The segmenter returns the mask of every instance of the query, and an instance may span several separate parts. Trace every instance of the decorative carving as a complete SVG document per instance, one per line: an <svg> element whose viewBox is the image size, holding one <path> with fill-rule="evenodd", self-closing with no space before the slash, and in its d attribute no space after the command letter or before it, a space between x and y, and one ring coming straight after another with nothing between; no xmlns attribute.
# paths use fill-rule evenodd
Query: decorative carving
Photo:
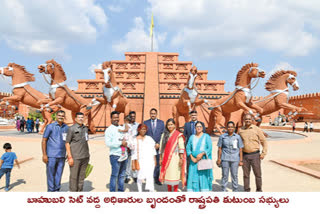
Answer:
<svg viewBox="0 0 320 214"><path fill-rule="evenodd" d="M124 83L123 86L123 90L136 90L135 85L135 83Z"/></svg>
<svg viewBox="0 0 320 214"><path fill-rule="evenodd" d="M140 69L141 68L141 64L139 63L134 63L132 64L131 65L131 69Z"/></svg>
<svg viewBox="0 0 320 214"><path fill-rule="evenodd" d="M180 79L188 79L189 74L187 73L180 73Z"/></svg>
<svg viewBox="0 0 320 214"><path fill-rule="evenodd" d="M176 70L189 70L187 68L187 64L177 64Z"/></svg>
<svg viewBox="0 0 320 214"><path fill-rule="evenodd" d="M164 58L161 60L166 61L174 61L174 56L166 55L165 55L161 58Z"/></svg>
<svg viewBox="0 0 320 214"><path fill-rule="evenodd" d="M173 84L168 84L168 90L180 90L180 84L176 83L171 83Z"/></svg>
<svg viewBox="0 0 320 214"><path fill-rule="evenodd" d="M173 69L173 64L163 64L163 69Z"/></svg>
<svg viewBox="0 0 320 214"><path fill-rule="evenodd" d="M87 83L86 86L85 90L86 88L86 90L90 89L99 90L98 84L96 83Z"/></svg>
<svg viewBox="0 0 320 214"><path fill-rule="evenodd" d="M127 67L127 63L117 63L116 65L116 69L129 69Z"/></svg>
<svg viewBox="0 0 320 214"><path fill-rule="evenodd" d="M165 73L165 75L164 79L175 79L176 81L177 77L176 79L176 74L172 73Z"/></svg>
<svg viewBox="0 0 320 214"><path fill-rule="evenodd" d="M198 74L198 76L199 80L203 80L203 79L202 75L204 74Z"/></svg>
<svg viewBox="0 0 320 214"><path fill-rule="evenodd" d="M122 72L116 72L116 78L124 78L124 73Z"/></svg>
<svg viewBox="0 0 320 214"><path fill-rule="evenodd" d="M195 86L196 85L197 90L201 90L202 86L201 88L201 84L197 84L196 82Z"/></svg>
<svg viewBox="0 0 320 214"><path fill-rule="evenodd" d="M139 79L139 74L137 73L128 73L128 75L127 79Z"/></svg>
<svg viewBox="0 0 320 214"><path fill-rule="evenodd" d="M217 89L215 84L204 84L204 90L218 91L217 90Z"/></svg>
<svg viewBox="0 0 320 214"><path fill-rule="evenodd" d="M129 61L140 61L140 56L142 55L130 55L129 57Z"/></svg>

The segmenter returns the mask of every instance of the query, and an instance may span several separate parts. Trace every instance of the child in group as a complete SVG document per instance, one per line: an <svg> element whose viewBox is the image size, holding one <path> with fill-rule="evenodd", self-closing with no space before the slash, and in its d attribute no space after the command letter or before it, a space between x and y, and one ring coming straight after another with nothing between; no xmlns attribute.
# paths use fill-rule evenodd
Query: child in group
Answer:
<svg viewBox="0 0 320 214"><path fill-rule="evenodd" d="M131 117L132 116L128 115L124 118L124 123L123 128L125 129L119 129L118 131L123 134L123 139L127 141L128 143L129 137L129 131L130 127ZM121 145L121 149L122 153L119 159L118 158L118 162L121 162L127 159L128 157L128 155L126 151L126 147L122 146Z"/></svg>
<svg viewBox="0 0 320 214"><path fill-rule="evenodd" d="M11 171L13 167L15 161L19 169L20 167L19 162L18 162L16 154L13 152L11 152L12 148L11 144L9 143L5 143L3 147L3 148L5 151L5 153L1 156L0 165L0 180L5 173L6 175L6 183L5 190L6 192L9 190L10 180Z"/></svg>

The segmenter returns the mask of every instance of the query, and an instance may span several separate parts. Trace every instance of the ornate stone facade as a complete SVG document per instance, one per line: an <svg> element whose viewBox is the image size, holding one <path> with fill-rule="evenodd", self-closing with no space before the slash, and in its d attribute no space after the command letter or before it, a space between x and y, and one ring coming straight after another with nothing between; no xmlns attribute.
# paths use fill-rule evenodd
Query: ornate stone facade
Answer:
<svg viewBox="0 0 320 214"><path fill-rule="evenodd" d="M179 53L143 52L125 52L125 60L111 60L116 77L117 82L122 91L129 100L130 104L130 110L136 111L137 115L137 122L141 123L144 120L149 119L149 112L152 107L158 109L160 118L166 120L172 116L172 107L179 98L181 91L186 85L189 71L192 66L192 61L178 61ZM209 99L218 99L229 94L223 90L225 81L217 81L207 80L208 70L198 70L199 77L196 82L196 86L202 98ZM104 82L103 73L100 69L95 69L96 79L88 80L78 80L78 88L75 92L85 98L91 99L95 97L102 97L102 90ZM110 125L110 117L109 119L110 110L110 106L100 106L95 108L94 119L98 131L103 131L105 127ZM198 109L200 120L208 122L209 110L199 107Z"/></svg>

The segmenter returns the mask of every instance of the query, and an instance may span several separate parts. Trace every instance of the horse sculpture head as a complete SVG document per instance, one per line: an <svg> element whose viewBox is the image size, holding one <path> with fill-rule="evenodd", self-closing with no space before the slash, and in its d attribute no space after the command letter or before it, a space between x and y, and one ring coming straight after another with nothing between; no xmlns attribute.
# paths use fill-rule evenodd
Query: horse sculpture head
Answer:
<svg viewBox="0 0 320 214"><path fill-rule="evenodd" d="M295 71L285 70L279 70L272 74L271 76L265 85L265 89L269 91L277 90L281 90L286 89L288 85L291 85L292 86L294 91L298 90L299 89L299 85L296 76L297 78L297 74Z"/></svg>
<svg viewBox="0 0 320 214"><path fill-rule="evenodd" d="M265 71L259 68L257 63L249 63L245 65L244 65L238 73L237 76L235 84L237 86L241 86L246 87L250 85L250 82L252 78L264 78L265 76Z"/></svg>
<svg viewBox="0 0 320 214"><path fill-rule="evenodd" d="M12 77L12 85L18 84L19 83L35 81L34 74L32 74L26 71L25 67L15 63L9 63L7 67L0 68L0 74L6 76Z"/></svg>
<svg viewBox="0 0 320 214"><path fill-rule="evenodd" d="M104 74L105 87L106 86L108 88L114 87L115 85L115 79L114 74L112 68L113 70L113 66L111 62L112 61L107 61L102 63L102 70Z"/></svg>
<svg viewBox="0 0 320 214"><path fill-rule="evenodd" d="M198 67L194 66L190 69L189 77L188 86L189 89L192 89L194 85L195 78L197 77L197 71L198 73L197 68Z"/></svg>
<svg viewBox="0 0 320 214"><path fill-rule="evenodd" d="M61 82L66 80L67 79L64 71L61 65L54 60L55 59L50 59L52 60L47 60L45 64L42 64L38 66L39 72L45 74L51 75L51 78L57 82ZM53 84L53 83L54 82L50 83Z"/></svg>

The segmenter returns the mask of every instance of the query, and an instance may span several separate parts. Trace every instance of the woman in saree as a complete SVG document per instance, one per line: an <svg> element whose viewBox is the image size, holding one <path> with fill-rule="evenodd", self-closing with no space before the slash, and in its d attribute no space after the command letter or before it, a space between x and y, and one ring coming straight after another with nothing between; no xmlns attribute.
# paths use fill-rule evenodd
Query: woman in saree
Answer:
<svg viewBox="0 0 320 214"><path fill-rule="evenodd" d="M161 153L160 162L161 167L159 181L168 185L168 192L173 192L171 191L178 192L178 187L180 180L182 183L182 189L186 184L185 170L186 164L186 154L184 144L184 138L183 134L179 132L176 128L174 119L171 118L166 121L166 127L164 132L162 135L160 143L160 149Z"/></svg>
<svg viewBox="0 0 320 214"><path fill-rule="evenodd" d="M20 131L20 118L18 117L16 121L16 127L17 131Z"/></svg>
<svg viewBox="0 0 320 214"><path fill-rule="evenodd" d="M187 192L203 192L212 191L213 172L212 169L198 170L198 162L202 159L207 158L212 160L212 143L211 139L209 135L203 132L203 127L199 121L195 123L196 134L191 136L188 141L186 149L187 153L187 156L190 156L190 162L188 174Z"/></svg>

